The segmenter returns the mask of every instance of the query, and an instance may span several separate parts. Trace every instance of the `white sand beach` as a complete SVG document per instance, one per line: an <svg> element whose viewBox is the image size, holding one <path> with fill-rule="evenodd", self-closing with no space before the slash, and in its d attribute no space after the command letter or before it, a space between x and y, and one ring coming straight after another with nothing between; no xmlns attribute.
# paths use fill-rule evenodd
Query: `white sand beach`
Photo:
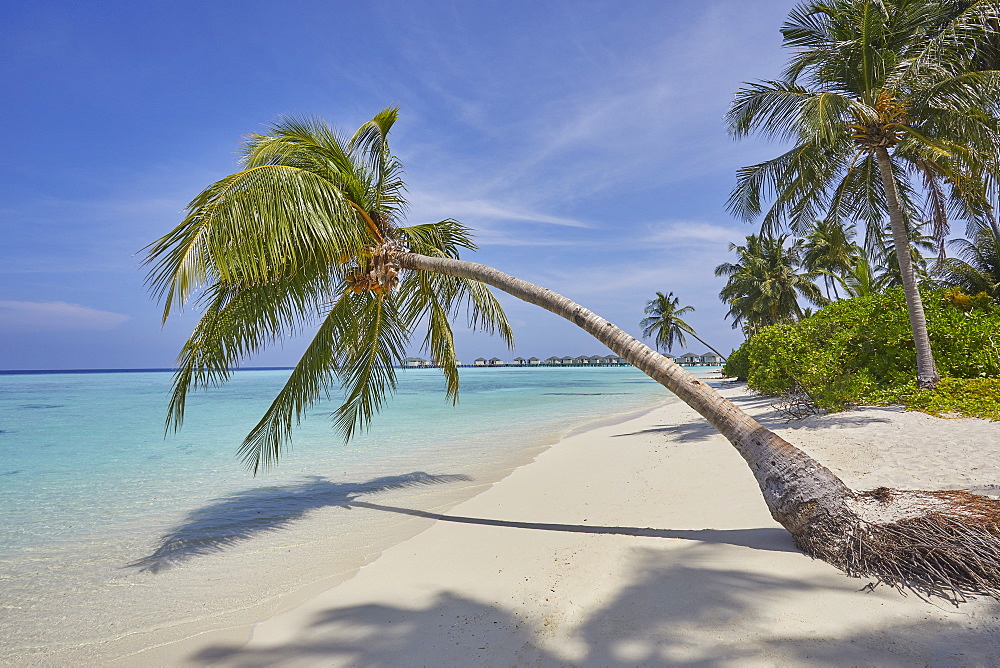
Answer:
<svg viewBox="0 0 1000 668"><path fill-rule="evenodd" d="M957 606L866 584L796 551L788 534L771 519L747 466L729 444L687 406L675 401L630 420L567 437L480 494L445 511L417 535L391 547L345 582L278 607L285 610L254 625L201 635L119 659L125 665L313 666L634 665L998 665L1000 661L1000 602L982 598ZM883 485L919 489L959 488L1000 494L1000 424L974 419L944 419L887 408L869 408L786 424L773 413L769 400L749 395L742 386L716 381L726 395L861 490ZM422 509L397 507L376 497L353 506L354 514L412 513Z"/></svg>

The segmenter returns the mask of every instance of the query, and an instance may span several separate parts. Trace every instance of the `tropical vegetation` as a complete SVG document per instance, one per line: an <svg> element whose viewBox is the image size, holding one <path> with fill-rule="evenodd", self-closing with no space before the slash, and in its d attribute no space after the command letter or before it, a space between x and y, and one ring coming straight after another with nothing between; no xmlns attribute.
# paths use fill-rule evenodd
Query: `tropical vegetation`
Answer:
<svg viewBox="0 0 1000 668"><path fill-rule="evenodd" d="M750 83L739 91L728 113L729 128L736 138L754 134L792 142L792 147L777 157L741 169L729 202L730 211L748 220L762 217L763 232L772 233L786 225L802 236L814 221L856 221L864 224L867 243L883 245L884 224L888 220L916 350L916 383L931 388L939 378L927 331L926 319L910 252L909 232L926 215L938 243L943 246L951 214L969 220L988 220L994 212L987 193L997 178L999 137L997 113L1000 72L985 68L991 61L978 45L991 42L997 32L997 3L992 1L890 0L835 0L798 3L782 28L785 46L794 50L781 79ZM765 208L765 197L774 200Z"/></svg>
<svg viewBox="0 0 1000 668"><path fill-rule="evenodd" d="M917 394L913 379L916 364L902 289L896 287L882 294L839 301L800 322L778 325L761 330L728 358L724 373L745 378L751 388L767 394L784 395L804 391L821 409L836 410L863 403L906 403ZM937 352L937 363L953 389L962 385L962 379L1000 379L1000 306L986 294L968 296L956 287L924 292L929 336ZM937 393L939 407L944 395ZM993 397L1000 403L1000 394Z"/></svg>

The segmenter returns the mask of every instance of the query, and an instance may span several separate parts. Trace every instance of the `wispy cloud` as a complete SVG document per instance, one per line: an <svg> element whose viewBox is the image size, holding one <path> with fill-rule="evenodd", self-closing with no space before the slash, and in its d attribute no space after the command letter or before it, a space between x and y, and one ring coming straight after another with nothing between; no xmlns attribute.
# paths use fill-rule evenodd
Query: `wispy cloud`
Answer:
<svg viewBox="0 0 1000 668"><path fill-rule="evenodd" d="M586 228L590 226L584 222L566 217L552 215L519 206L486 199L455 199L426 192L422 192L410 200L411 209L422 219L427 219L451 217L472 223L483 221L510 221L536 223L569 227Z"/></svg>
<svg viewBox="0 0 1000 668"><path fill-rule="evenodd" d="M726 244L743 240L745 231L731 227L727 227L708 222L696 221L672 221L650 225L649 233L642 239L643 244L660 245L706 245L727 247Z"/></svg>
<svg viewBox="0 0 1000 668"><path fill-rule="evenodd" d="M28 332L111 331L131 318L127 315L95 309L81 305L58 301L46 302L0 301L0 330Z"/></svg>

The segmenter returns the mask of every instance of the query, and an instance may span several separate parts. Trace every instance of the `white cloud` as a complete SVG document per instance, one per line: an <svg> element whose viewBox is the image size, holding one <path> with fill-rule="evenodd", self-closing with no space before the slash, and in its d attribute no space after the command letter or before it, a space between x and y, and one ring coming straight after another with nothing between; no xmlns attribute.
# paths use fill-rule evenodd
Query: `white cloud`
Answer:
<svg viewBox="0 0 1000 668"><path fill-rule="evenodd" d="M0 301L0 329L8 331L35 332L68 331L110 331L131 318L127 315L105 311L60 301L46 302Z"/></svg>
<svg viewBox="0 0 1000 668"><path fill-rule="evenodd" d="M671 221L671 222L655 224L650 227L650 233L644 238L643 243L648 244L681 245L721 245L724 250L727 243L743 241L745 237L744 231L707 222L693 221Z"/></svg>
<svg viewBox="0 0 1000 668"><path fill-rule="evenodd" d="M575 219L551 215L521 207L487 199L453 199L423 192L410 199L410 204L418 219L429 219L451 217L464 221L513 221L582 228L586 228L590 226Z"/></svg>

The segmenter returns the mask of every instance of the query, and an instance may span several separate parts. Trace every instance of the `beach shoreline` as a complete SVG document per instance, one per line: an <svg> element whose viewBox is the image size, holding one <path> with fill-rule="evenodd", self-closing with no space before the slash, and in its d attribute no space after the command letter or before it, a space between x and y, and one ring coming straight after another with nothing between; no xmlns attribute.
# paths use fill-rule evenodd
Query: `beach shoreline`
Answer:
<svg viewBox="0 0 1000 668"><path fill-rule="evenodd" d="M690 408L669 394L654 406L608 417L588 413L537 448L521 448L497 475L382 490L317 509L296 521L295 528L262 535L239 547L205 555L149 579L150 594L204 578L206 590L190 592L191 615L89 642L64 643L15 656L11 665L517 665L653 665L690 663L720 665L868 665L987 665L1000 654L1000 604L985 598L954 608L882 587L862 592L866 585L798 552L788 533L771 519L749 469L730 444ZM1000 465L988 448L1000 442L1000 424L974 419L943 419L890 407L869 408L786 423L770 406L772 399L748 393L742 383L708 379L723 394L838 474L853 488L965 489L1000 495ZM240 609L211 614L207 600L282 574L295 576L302 583ZM368 528L367 549L348 564L330 558L337 537L315 539L346 521ZM141 592L143 580L130 573L119 584Z"/></svg>
<svg viewBox="0 0 1000 668"><path fill-rule="evenodd" d="M566 415L530 429L514 424L502 448L471 438L460 459L454 454L427 460L427 449L383 457L362 468L320 466L309 479L284 476L236 494L217 492L216 498L194 504L192 512L163 514L153 522L64 537L59 543L26 550L0 561L0 577L8 588L0 612L0 636L5 640L0 662L15 665L98 665L116 661L126 666L145 653L162 654L165 664L183 648L210 641L245 642L253 622L273 616L347 579L389 547L412 537L434 522L430 519L385 513L363 518L345 502L350 499L369 500L440 512L473 497L572 432L632 417L674 397L643 377L636 377L655 391L607 386L602 372L594 385L574 374L591 406L604 390L633 397L607 397L608 415L560 410ZM548 405L574 406L573 397L552 397ZM258 530L257 512L263 510L271 523ZM510 383L504 378L499 384L502 394Z"/></svg>
<svg viewBox="0 0 1000 668"><path fill-rule="evenodd" d="M567 665L656 665L680 663L723 665L910 665L986 665L1000 656L1000 604L982 598L954 607L866 584L798 552L787 533L771 519L749 470L729 444L688 407L676 401L621 422L569 435L479 494L450 508L412 538L390 547L348 579L254 625L249 643L211 639L134 655L133 661L184 665ZM1000 424L973 419L947 420L891 408L869 408L785 424L774 415L768 398L748 395L741 385L712 381L723 393L861 490L883 485L918 489L963 488L989 492L1000 478L1000 465L983 450L1000 441ZM356 505L354 512L381 513L411 510L380 501Z"/></svg>

